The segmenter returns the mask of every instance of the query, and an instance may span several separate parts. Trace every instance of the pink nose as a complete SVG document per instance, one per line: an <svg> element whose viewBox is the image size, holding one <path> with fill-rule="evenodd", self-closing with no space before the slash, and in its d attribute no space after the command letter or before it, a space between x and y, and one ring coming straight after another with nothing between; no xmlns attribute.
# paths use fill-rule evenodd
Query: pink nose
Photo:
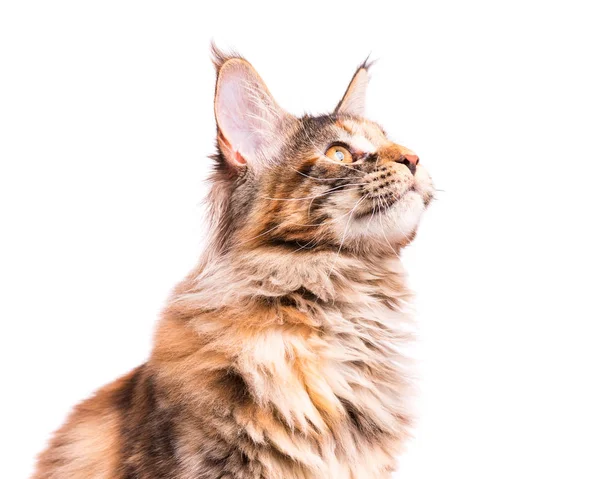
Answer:
<svg viewBox="0 0 600 479"><path fill-rule="evenodd" d="M415 154L405 154L404 156L409 163L415 166L418 165L419 161L419 157Z"/></svg>
<svg viewBox="0 0 600 479"><path fill-rule="evenodd" d="M416 167L419 162L419 158L416 154L412 153L405 153L395 160L397 163L404 164L409 170L414 176L416 172Z"/></svg>

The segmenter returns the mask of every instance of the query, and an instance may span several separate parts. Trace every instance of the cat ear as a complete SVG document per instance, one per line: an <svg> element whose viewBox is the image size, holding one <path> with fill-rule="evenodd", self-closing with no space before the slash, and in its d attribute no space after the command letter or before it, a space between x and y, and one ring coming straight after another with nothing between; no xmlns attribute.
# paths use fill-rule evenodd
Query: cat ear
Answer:
<svg viewBox="0 0 600 479"><path fill-rule="evenodd" d="M220 150L229 164L235 167L241 167L247 164L252 167L258 167L263 163L269 161L282 135L280 133L291 116L278 106L265 84L251 64L243 58L226 56L213 47L217 77L214 106L218 133L217 139Z"/></svg>
<svg viewBox="0 0 600 479"><path fill-rule="evenodd" d="M364 116L365 112L365 104L367 87L369 79L368 70L372 63L367 59L357 69L342 99L335 108L335 113L349 114L356 116Z"/></svg>

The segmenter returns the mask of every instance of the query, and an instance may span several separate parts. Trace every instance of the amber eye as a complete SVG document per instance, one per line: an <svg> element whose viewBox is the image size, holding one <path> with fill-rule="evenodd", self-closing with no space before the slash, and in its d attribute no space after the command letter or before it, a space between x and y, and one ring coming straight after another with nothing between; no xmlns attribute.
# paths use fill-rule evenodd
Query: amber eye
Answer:
<svg viewBox="0 0 600 479"><path fill-rule="evenodd" d="M345 163L351 163L354 161L352 156L350 152L345 148L341 146L331 146L326 152L326 156L333 160L339 161Z"/></svg>

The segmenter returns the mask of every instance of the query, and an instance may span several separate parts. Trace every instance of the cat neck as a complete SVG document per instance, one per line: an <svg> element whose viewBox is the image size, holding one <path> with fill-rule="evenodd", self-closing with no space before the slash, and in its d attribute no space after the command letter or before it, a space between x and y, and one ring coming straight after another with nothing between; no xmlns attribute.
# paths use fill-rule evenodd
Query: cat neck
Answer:
<svg viewBox="0 0 600 479"><path fill-rule="evenodd" d="M398 256L373 259L357 256L313 251L308 254L282 254L272 250L253 249L249 254L215 257L201 263L176 290L158 326L150 365L156 373L157 381L167 393L164 399L185 411L190 429L197 422L202 423L207 412L235 420L235 431L242 429L249 438L274 450L284 451L308 470L318 470L313 477L340 477L334 463L341 452L352 462L363 451L356 468L368 467L370 458L380 450L361 445L366 431L369 441L390 444L403 434L409 419L397 396L408 390L408 383L401 373L405 360L397 348L411 336L404 329L410 322L410 310L404 307L411 296L404 284L404 276ZM378 477L357 468L359 476L347 474L342 477ZM304 451L314 451L305 462ZM291 472L277 477L294 477ZM338 450L330 449L336 443Z"/></svg>
<svg viewBox="0 0 600 479"><path fill-rule="evenodd" d="M406 295L405 276L399 256L390 254L374 256L348 254L337 251L314 251L282 252L276 249L265 247L245 251L239 250L216 256L205 255L198 266L176 289L174 299L191 300L203 308L218 309L248 301L252 298L264 298L276 300L298 292L324 303L340 303L366 301L374 297L393 301Z"/></svg>

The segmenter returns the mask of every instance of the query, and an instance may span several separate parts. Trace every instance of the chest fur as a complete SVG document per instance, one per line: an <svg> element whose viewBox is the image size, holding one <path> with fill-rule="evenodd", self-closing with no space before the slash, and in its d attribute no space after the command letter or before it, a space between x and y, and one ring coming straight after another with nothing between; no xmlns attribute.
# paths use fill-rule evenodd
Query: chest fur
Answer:
<svg viewBox="0 0 600 479"><path fill-rule="evenodd" d="M375 308L329 309L324 311L318 327L289 327L289 323L261 331L256 337L246 339L242 353L237 356L235 366L246 382L255 400L255 409L246 420L246 429L254 431L257 441L265 440L316 473L315 477L360 478L381 477L393 469L396 454L407 433L410 421L406 405L408 382L402 368L403 359L398 351L405 339L401 330L402 314L383 306ZM296 477L288 470L285 477Z"/></svg>

